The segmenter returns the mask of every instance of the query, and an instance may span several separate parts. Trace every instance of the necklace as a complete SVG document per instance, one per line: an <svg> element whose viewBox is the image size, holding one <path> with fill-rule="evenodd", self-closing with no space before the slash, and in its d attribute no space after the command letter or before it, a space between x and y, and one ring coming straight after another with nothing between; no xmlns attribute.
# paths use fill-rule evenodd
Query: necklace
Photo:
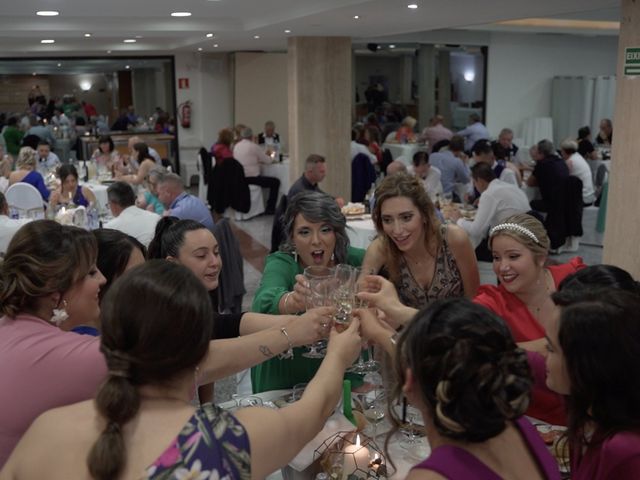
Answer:
<svg viewBox="0 0 640 480"><path fill-rule="evenodd" d="M543 268L544 282L544 295L541 301L536 304L529 303L525 303L525 304L531 313L534 313L535 318L539 318L539 315L543 306L548 302L550 298L549 275L547 270ZM539 279L536 283L539 284Z"/></svg>

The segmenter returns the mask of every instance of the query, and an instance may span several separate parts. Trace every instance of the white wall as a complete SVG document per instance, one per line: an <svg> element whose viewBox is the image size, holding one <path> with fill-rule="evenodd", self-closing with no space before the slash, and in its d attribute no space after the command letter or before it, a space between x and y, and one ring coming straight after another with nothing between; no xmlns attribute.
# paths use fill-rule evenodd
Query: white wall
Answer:
<svg viewBox="0 0 640 480"><path fill-rule="evenodd" d="M496 136L503 127L512 127L518 136L524 120L529 117L551 116L552 78L557 75L587 76L606 75L616 75L617 48L618 38L606 36L593 37L564 35L500 33L492 32L489 47L487 102L487 126L492 134Z"/></svg>
<svg viewBox="0 0 640 480"><path fill-rule="evenodd" d="M235 53L235 86L234 90L235 106L234 113L235 123L241 123L251 127L256 135L262 131L266 121L271 120L275 123L284 151L288 151L288 88L287 53Z"/></svg>

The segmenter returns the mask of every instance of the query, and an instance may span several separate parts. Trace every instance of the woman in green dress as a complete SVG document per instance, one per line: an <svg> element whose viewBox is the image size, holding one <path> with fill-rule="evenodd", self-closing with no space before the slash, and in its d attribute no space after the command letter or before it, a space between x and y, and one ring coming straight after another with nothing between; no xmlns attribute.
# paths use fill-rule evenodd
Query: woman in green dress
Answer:
<svg viewBox="0 0 640 480"><path fill-rule="evenodd" d="M342 263L360 267L364 254L364 250L351 247L346 232L346 220L335 200L327 194L313 191L305 191L298 194L290 201L284 217L284 228L286 239L280 250L267 256L261 283L255 295L252 306L252 311L272 314L289 314L303 312L305 308L305 288L302 274L307 266L334 266ZM313 376L321 363L321 359L306 358L302 356L306 348L294 348L294 358L287 359L273 358L253 368L251 376L254 393L271 390L292 388L295 384L308 382Z"/></svg>

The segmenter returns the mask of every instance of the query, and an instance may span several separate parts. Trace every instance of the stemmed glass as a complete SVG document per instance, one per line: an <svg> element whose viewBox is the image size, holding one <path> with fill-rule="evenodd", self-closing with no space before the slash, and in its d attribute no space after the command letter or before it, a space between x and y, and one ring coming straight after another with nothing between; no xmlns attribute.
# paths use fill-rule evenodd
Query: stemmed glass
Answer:
<svg viewBox="0 0 640 480"><path fill-rule="evenodd" d="M330 305L331 299L331 292L334 281L334 269L329 267L315 266L310 266L305 268L303 274L308 287L310 291L310 293L305 300L307 309L317 307ZM324 344L322 340L309 346L309 351L302 354L304 358L324 358L322 351Z"/></svg>
<svg viewBox="0 0 640 480"><path fill-rule="evenodd" d="M384 421L386 409L386 397L382 379L379 373L368 373L365 377L365 383L370 383L373 387L373 391L366 394L364 399L365 407L363 412L365 416L369 421L373 429L372 438L376 439L378 424ZM372 393L373 399L369 402L369 397Z"/></svg>
<svg viewBox="0 0 640 480"><path fill-rule="evenodd" d="M380 364L374 359L373 352L373 347L370 343L367 347L368 360L364 363L362 352L360 356L357 364L352 367L351 372L363 374L380 371ZM360 292L367 291L367 286L364 278L365 276L374 274L373 270L363 272L361 268L355 268L355 294ZM368 302L360 299L355 295L355 308L369 308Z"/></svg>
<svg viewBox="0 0 640 480"><path fill-rule="evenodd" d="M338 264L335 269L335 284L331 295L336 309L334 316L334 323L345 328L351 323L351 315L355 300L355 269L349 265L343 264Z"/></svg>

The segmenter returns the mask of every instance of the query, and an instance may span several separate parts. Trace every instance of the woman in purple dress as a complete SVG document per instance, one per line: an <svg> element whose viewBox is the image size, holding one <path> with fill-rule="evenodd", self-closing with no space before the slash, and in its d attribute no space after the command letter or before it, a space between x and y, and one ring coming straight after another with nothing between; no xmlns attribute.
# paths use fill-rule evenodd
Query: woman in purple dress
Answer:
<svg viewBox="0 0 640 480"><path fill-rule="evenodd" d="M484 308L465 299L448 299L435 302L419 312L403 331L397 341L396 366L399 380L396 395L404 394L410 403L421 411L424 421L426 434L433 452L428 458L414 467L407 478L411 480L438 479L464 480L469 479L492 480L502 478L560 479L558 467L535 429L523 416L530 400L531 377L525 352L516 346L504 321Z"/></svg>

